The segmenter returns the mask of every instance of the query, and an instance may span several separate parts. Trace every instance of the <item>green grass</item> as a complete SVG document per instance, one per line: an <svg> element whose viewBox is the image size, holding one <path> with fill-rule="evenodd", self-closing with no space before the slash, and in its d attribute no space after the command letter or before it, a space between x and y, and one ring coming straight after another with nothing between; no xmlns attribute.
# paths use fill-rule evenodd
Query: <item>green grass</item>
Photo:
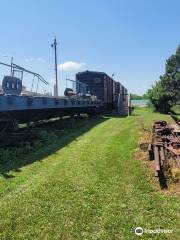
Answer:
<svg viewBox="0 0 180 240"><path fill-rule="evenodd" d="M180 197L172 196L156 190L147 176L141 163L135 157L135 150L138 145L138 138L142 120L148 128L153 119L171 120L168 116L154 113L147 108L135 109L134 115L127 118L111 117L100 120L91 120L76 128L63 133L62 137L52 139L45 145L28 152L28 156L18 157L20 163L14 158L14 165L11 159L1 165L3 175L0 179L0 227L1 237L14 236L14 239L58 239L62 240L87 239L111 240L122 239L129 240L141 238L134 234L135 227L140 226L147 229L155 229L160 228L173 230L173 234L150 235L144 234L142 239L179 239L180 233Z"/></svg>
<svg viewBox="0 0 180 240"><path fill-rule="evenodd" d="M177 114L180 114L180 105L175 105L177 106L172 107L173 112Z"/></svg>

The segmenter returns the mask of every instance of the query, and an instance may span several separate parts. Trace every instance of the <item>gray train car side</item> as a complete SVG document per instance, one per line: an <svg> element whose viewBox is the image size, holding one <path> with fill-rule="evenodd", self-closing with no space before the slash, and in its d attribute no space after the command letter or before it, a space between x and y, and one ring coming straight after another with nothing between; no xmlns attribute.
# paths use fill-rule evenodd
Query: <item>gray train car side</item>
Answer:
<svg viewBox="0 0 180 240"><path fill-rule="evenodd" d="M7 95L0 95L0 119L16 119L20 123L35 121L61 116L68 115L73 115L82 113L86 113L90 115L96 114L100 110L101 102L97 100L93 101L90 99L83 99L71 98L61 97L57 98L51 97L29 96Z"/></svg>

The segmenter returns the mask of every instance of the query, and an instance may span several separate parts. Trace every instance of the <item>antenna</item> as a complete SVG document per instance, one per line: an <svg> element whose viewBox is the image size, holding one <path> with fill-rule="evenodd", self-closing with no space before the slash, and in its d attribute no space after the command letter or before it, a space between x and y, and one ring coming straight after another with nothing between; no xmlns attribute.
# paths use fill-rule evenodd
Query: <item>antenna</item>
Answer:
<svg viewBox="0 0 180 240"><path fill-rule="evenodd" d="M56 38L55 36L54 43L50 45L52 46L50 47L54 48L55 56L55 81L54 92L54 96L57 97L58 97L58 86L57 71L57 43Z"/></svg>

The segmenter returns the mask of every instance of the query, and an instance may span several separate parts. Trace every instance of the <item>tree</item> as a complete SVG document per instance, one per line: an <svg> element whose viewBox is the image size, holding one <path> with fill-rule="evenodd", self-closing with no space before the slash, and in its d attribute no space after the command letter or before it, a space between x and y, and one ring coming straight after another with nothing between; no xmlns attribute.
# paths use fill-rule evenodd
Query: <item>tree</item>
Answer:
<svg viewBox="0 0 180 240"><path fill-rule="evenodd" d="M167 59L165 67L166 70L164 75L160 76L160 79L153 85L151 89L148 90L147 94L149 97L156 110L166 113L170 111L171 108L175 105L176 105L180 104L180 44L177 49L176 54L172 55L169 59Z"/></svg>

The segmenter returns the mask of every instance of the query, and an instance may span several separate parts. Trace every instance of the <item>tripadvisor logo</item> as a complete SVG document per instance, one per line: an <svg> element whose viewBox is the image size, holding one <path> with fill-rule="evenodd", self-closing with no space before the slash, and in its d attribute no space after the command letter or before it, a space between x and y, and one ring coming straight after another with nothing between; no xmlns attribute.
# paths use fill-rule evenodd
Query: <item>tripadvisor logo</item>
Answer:
<svg viewBox="0 0 180 240"><path fill-rule="evenodd" d="M173 230L171 229L148 229L144 228L144 229L141 227L136 227L135 230L135 234L139 236L140 236L144 233L145 234L169 234L173 232Z"/></svg>
<svg viewBox="0 0 180 240"><path fill-rule="evenodd" d="M137 227L135 230L135 234L139 236L141 236L143 233L143 228L141 227Z"/></svg>

